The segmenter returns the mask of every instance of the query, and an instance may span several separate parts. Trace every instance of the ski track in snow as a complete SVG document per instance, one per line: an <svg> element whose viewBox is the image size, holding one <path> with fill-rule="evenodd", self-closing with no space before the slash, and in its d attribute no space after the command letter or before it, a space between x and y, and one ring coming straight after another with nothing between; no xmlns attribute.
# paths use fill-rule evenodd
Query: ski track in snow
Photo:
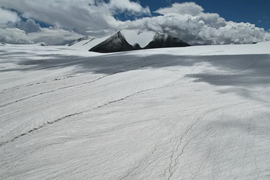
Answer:
<svg viewBox="0 0 270 180"><path fill-rule="evenodd" d="M201 46L185 48L174 48L118 53L105 55L80 51L80 43L73 47L39 47L35 45L16 46L10 45L1 46L5 55L0 60L0 99L0 179L10 180L19 179L25 180L44 179L72 179L149 180L157 179L172 180L183 179L206 180L213 179L224 180L233 179L248 180L259 179L266 180L270 178L269 130L270 84L269 76L270 62L269 43L260 43L256 45L221 46ZM17 66L27 60L28 52L30 65ZM22 60L15 55L24 52ZM34 63L43 59L45 64ZM49 54L52 49L58 54ZM47 56L53 59L46 60Z"/></svg>

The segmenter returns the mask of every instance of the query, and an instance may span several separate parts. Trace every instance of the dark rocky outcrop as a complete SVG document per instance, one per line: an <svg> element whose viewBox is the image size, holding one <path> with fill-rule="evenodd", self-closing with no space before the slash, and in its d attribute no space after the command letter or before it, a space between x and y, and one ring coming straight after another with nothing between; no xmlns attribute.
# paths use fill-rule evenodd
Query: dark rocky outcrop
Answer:
<svg viewBox="0 0 270 180"><path fill-rule="evenodd" d="M126 51L135 50L135 48L127 42L125 38L120 31L106 40L90 49L89 51L91 51L103 53L117 52Z"/></svg>
<svg viewBox="0 0 270 180"><path fill-rule="evenodd" d="M134 49L137 50L138 50L142 49L138 43L137 43L133 45Z"/></svg>
<svg viewBox="0 0 270 180"><path fill-rule="evenodd" d="M160 48L173 47L183 47L190 46L189 44L183 41L176 37L170 35L160 34L156 34L154 38L144 49Z"/></svg>

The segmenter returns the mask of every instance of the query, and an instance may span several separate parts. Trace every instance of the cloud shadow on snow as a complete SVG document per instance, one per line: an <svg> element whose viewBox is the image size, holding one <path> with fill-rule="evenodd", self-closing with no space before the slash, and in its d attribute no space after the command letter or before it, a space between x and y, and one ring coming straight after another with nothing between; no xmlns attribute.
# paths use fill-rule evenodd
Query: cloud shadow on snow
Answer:
<svg viewBox="0 0 270 180"><path fill-rule="evenodd" d="M40 54L35 57L44 57L40 60L30 60L25 58L23 61L18 61L17 64L24 67L22 68L1 69L0 72L19 71L26 71L51 69L55 69L75 66L78 73L88 72L112 75L111 74L145 68L156 68L184 66L196 66L200 63L205 63L209 64L220 72L216 71L211 72L211 70L202 71L199 73L186 74L186 77L196 79L195 83L204 82L217 86L229 86L235 89L225 90L219 93L228 93L237 91L238 94L242 96L251 96L248 88L253 86L268 86L270 83L270 55L266 54L256 55L224 55L202 56L180 56L164 54L148 55L141 56L134 53L114 53L98 56L89 57L79 56L72 56L60 54L54 54L50 55L46 54Z"/></svg>

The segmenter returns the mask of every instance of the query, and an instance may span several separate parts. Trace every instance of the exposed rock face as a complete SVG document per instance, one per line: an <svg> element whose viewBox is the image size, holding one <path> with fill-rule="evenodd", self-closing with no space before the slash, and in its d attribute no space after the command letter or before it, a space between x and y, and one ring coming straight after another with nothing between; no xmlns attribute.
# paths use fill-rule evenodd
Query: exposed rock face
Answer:
<svg viewBox="0 0 270 180"><path fill-rule="evenodd" d="M137 50L138 50L142 49L138 43L137 43L133 45L134 49Z"/></svg>
<svg viewBox="0 0 270 180"><path fill-rule="evenodd" d="M183 41L176 37L169 35L161 34L157 33L154 37L153 39L146 47L142 48L140 46L138 43L134 44L133 46L128 43L124 35L120 31L106 40L95 46L88 51L92 51L95 52L106 53L117 52L134 50L147 49L157 48L176 47L183 47L190 46L189 44Z"/></svg>
<svg viewBox="0 0 270 180"><path fill-rule="evenodd" d="M119 32L112 36L106 40L90 49L89 51L99 52L102 53L119 52L124 51L135 50L135 48L127 42L125 38L120 31Z"/></svg>
<svg viewBox="0 0 270 180"><path fill-rule="evenodd" d="M175 47L183 47L190 46L189 44L181 40L180 39L170 35L158 34L157 33L155 37L154 37L153 41L150 42L144 49L158 48Z"/></svg>

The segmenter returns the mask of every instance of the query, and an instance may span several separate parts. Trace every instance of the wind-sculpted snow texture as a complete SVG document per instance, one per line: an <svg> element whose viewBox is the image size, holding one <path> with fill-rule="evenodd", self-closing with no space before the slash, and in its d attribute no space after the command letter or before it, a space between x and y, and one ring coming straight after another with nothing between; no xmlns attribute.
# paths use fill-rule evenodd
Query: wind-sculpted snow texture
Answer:
<svg viewBox="0 0 270 180"><path fill-rule="evenodd" d="M181 48L156 49L104 54L83 51L78 47L58 47L30 45L1 45L0 55L0 180L41 180L45 179L66 180L82 179L101 180L191 180L228 180L232 179L243 180L268 180L270 176L270 70L270 43L261 43L254 45L200 46Z"/></svg>

